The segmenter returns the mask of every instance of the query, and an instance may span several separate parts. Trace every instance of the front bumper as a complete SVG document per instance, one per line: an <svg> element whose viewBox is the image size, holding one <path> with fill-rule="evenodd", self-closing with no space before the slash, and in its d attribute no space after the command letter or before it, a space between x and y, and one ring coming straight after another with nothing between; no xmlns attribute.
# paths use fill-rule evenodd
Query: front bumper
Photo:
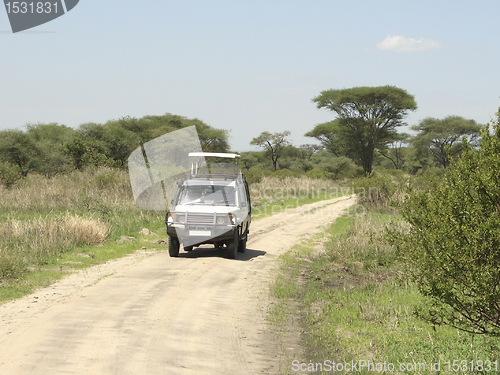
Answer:
<svg viewBox="0 0 500 375"><path fill-rule="evenodd" d="M167 233L169 236L176 237L185 245L190 245L211 243L214 244L234 239L234 234L237 229L237 225L207 225L191 224L167 223Z"/></svg>

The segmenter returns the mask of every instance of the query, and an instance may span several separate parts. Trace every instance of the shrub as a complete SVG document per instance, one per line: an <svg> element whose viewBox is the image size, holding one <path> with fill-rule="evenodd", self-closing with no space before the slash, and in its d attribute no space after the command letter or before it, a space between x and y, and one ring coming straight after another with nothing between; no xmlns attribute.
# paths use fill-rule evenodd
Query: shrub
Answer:
<svg viewBox="0 0 500 375"><path fill-rule="evenodd" d="M358 177L363 175L363 169L355 164L350 158L344 157L329 157L324 159L318 164L318 168L323 170L327 177L334 180L341 179Z"/></svg>
<svg viewBox="0 0 500 375"><path fill-rule="evenodd" d="M249 185L257 183L260 183L264 175L264 171L260 169L255 168L251 168L251 169L242 171L244 174L247 181Z"/></svg>
<svg viewBox="0 0 500 375"><path fill-rule="evenodd" d="M314 169L307 171L305 175L310 178L315 179L325 179L327 178L327 174L323 169L315 168Z"/></svg>
<svg viewBox="0 0 500 375"><path fill-rule="evenodd" d="M437 187L442 181L444 177L446 170L445 168L432 167L428 167L418 171L418 173L410 179L410 184L415 191L429 191Z"/></svg>
<svg viewBox="0 0 500 375"><path fill-rule="evenodd" d="M21 173L19 169L16 165L11 164L7 162L0 162L0 183L7 188L9 188L15 184L22 177Z"/></svg>
<svg viewBox="0 0 500 375"><path fill-rule="evenodd" d="M287 169L279 169L269 176L273 176L281 180L292 177L299 178L303 173L291 171Z"/></svg>
<svg viewBox="0 0 500 375"><path fill-rule="evenodd" d="M360 202L371 205L386 205L392 198L396 192L402 190L405 183L404 178L400 178L400 179L386 175L372 173L369 177L358 178L352 180L353 187L354 191L358 196Z"/></svg>
<svg viewBox="0 0 500 375"><path fill-rule="evenodd" d="M419 310L419 315L435 324L446 324L468 332L500 336L500 185L500 123L497 119L492 135L487 127L483 132L479 151L475 149L465 141L465 150L460 160L452 163L442 182L428 192L413 193L402 208L403 216L411 225L408 233L389 232L389 239L398 249L399 254L410 266L411 275L417 283L420 292L429 298L430 303Z"/></svg>

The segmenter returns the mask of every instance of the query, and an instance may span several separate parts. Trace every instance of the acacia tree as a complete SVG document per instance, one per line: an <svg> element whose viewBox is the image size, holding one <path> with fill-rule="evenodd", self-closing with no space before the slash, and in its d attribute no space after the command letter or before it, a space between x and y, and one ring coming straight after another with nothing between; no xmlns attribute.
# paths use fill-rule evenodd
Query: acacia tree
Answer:
<svg viewBox="0 0 500 375"><path fill-rule="evenodd" d="M266 150L271 159L274 171L276 171L278 159L281 157L284 150L286 146L290 145L290 141L286 138L290 136L290 131L286 131L279 133L274 133L272 134L266 131L261 133L258 137L253 138L250 144L263 148Z"/></svg>
<svg viewBox="0 0 500 375"><path fill-rule="evenodd" d="M230 148L228 140L229 133L227 130L214 128L199 121L199 123L196 123L196 127L200 141L203 152L228 152Z"/></svg>
<svg viewBox="0 0 500 375"><path fill-rule="evenodd" d="M385 148L388 143L394 140L397 133L397 127L404 125L403 119L407 116L408 112L415 110L417 106L413 96L409 94L404 90L393 86L382 86L378 87L356 87L348 89L322 91L320 95L313 99L318 108L326 108L336 113L338 122L333 123L337 128L334 135L346 145L348 154L353 154L356 160L363 168L366 174L371 174L375 150Z"/></svg>
<svg viewBox="0 0 500 375"><path fill-rule="evenodd" d="M321 145L311 144L304 144L300 146L301 156L307 160L307 161L311 161L312 156L322 150L322 146Z"/></svg>
<svg viewBox="0 0 500 375"><path fill-rule="evenodd" d="M379 154L384 157L391 161L396 169L402 169L404 162L404 153L405 145L410 137L410 135L405 133L401 133L396 135L393 141L387 145L387 148L378 150Z"/></svg>
<svg viewBox="0 0 500 375"><path fill-rule="evenodd" d="M422 151L428 151L439 166L446 167L450 166L450 159L461 153L463 149L462 138L466 137L469 143L475 145L478 139L480 130L483 126L471 119L468 120L459 116L449 116L443 119L427 118L423 120L417 125L412 126L411 129L419 133L410 141L414 146Z"/></svg>
<svg viewBox="0 0 500 375"><path fill-rule="evenodd" d="M61 173L68 172L71 168L71 162L63 153L64 144L71 140L75 132L72 128L55 123L50 123L46 124L40 123L35 124L26 124L27 129L26 133L34 143L36 148L39 150L39 154L34 163L34 170L48 177Z"/></svg>
<svg viewBox="0 0 500 375"><path fill-rule="evenodd" d="M23 177L26 177L29 172L33 171L40 156L40 152L31 137L19 130L7 130L0 132L0 160L8 162L17 166L19 171Z"/></svg>
<svg viewBox="0 0 500 375"><path fill-rule="evenodd" d="M410 197L402 206L402 215L410 225L407 232L392 231L389 235L390 242L395 245L400 255L407 263L420 292L430 300L419 311L420 316L435 324L446 324L468 332L500 336L500 230L500 187L497 183L500 179L500 109L492 133L486 128L480 133L482 138L477 149L465 140L463 153L458 161L452 161L441 184L427 192L418 193L410 191Z"/></svg>
<svg viewBox="0 0 500 375"><path fill-rule="evenodd" d="M332 121L316 125L313 130L306 133L305 136L315 138L320 141L323 147L337 157L347 156L355 158L355 153L352 152L345 129L340 124L340 120L338 119Z"/></svg>

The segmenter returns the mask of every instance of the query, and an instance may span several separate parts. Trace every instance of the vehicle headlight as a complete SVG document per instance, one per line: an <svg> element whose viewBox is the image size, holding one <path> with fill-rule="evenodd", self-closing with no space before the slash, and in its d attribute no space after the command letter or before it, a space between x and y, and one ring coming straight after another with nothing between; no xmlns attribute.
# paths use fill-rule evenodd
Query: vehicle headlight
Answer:
<svg viewBox="0 0 500 375"><path fill-rule="evenodd" d="M178 214L174 213L170 215L174 223L185 223L185 214Z"/></svg>
<svg viewBox="0 0 500 375"><path fill-rule="evenodd" d="M225 216L217 216L216 221L217 224L222 225L227 225L229 223L229 219L227 215L223 215Z"/></svg>

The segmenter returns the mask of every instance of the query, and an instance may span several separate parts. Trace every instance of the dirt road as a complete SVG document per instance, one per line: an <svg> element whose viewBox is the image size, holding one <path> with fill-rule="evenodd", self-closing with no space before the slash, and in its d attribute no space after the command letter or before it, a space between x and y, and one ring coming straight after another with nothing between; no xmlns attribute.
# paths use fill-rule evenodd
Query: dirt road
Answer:
<svg viewBox="0 0 500 375"><path fill-rule="evenodd" d="M272 340L267 321L269 281L275 260L301 238L316 233L340 215L341 211L355 202L355 197L344 197L307 206L252 223L247 252L237 256L237 260L224 259L224 251L215 249L197 249L189 253L181 252L179 258L170 258L167 252L139 253L73 274L51 286L19 300L0 306L0 374L51 374L146 374L277 374L279 363L277 343Z"/></svg>

